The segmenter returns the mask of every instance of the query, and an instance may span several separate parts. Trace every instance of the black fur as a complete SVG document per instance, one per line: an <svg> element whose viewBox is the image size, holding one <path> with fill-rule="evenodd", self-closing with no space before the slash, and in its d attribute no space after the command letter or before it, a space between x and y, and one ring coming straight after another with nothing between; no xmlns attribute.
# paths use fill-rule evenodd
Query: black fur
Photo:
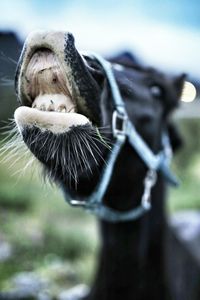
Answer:
<svg viewBox="0 0 200 300"><path fill-rule="evenodd" d="M163 252L164 226L165 222L164 211L165 185L162 175L158 174L158 181L152 192L152 210L139 220L125 223L113 224L100 220L101 249L99 255L99 266L88 300L144 300L148 299L159 300L167 300L167 292L164 279ZM25 142L36 157L41 161L55 181L59 183L65 191L73 196L84 196L90 194L94 189L99 180L104 162L107 158L109 151L96 135L94 127L86 128L73 128L68 133L64 133L58 136L50 132L44 133L38 128L27 128L23 129L23 137ZM131 57L126 55L125 59L119 56L112 61L121 64L123 70L112 68L119 87L130 119L138 131L156 154L161 148L161 134L163 130L170 126L170 135L174 144L175 149L178 145L178 134L171 129L170 113L177 106L183 83L184 76L170 76L153 69L142 66L135 62L130 63ZM105 74L101 67L95 60L85 57L87 65L82 59L75 47L72 36L67 35L65 52L66 56L65 62L71 66L73 79L77 83L80 93L85 100L93 124L97 124L111 130L111 121L114 108L110 90ZM143 191L143 182L147 168L127 142L122 150L116 163L109 187L103 201L110 207L124 211L139 204ZM81 158L74 150L74 144L85 134L95 138L94 143L102 153L100 158L99 152L94 149L94 154L98 164L94 163L94 158L88 148L83 145L83 150L88 159L88 167L81 170L80 165ZM102 138L115 142L111 133L102 132ZM76 164L77 170L75 178L69 174ZM80 112L84 114L84 109L79 105ZM86 140L92 145L91 139ZM65 159L69 161L63 163Z"/></svg>
<svg viewBox="0 0 200 300"><path fill-rule="evenodd" d="M98 137L99 134L103 134L104 130L98 129L98 134L96 128L89 125L73 126L68 132L57 134L56 135L49 130L41 131L38 127L34 126L24 127L22 131L23 140L31 151L45 167L45 174L58 183L61 182L68 186L73 190L77 190L77 186L81 177L86 180L90 179L95 169L99 176L101 167L104 163L103 153L110 147L106 140L100 141ZM91 189L88 190L86 184L85 193L86 197L91 191Z"/></svg>

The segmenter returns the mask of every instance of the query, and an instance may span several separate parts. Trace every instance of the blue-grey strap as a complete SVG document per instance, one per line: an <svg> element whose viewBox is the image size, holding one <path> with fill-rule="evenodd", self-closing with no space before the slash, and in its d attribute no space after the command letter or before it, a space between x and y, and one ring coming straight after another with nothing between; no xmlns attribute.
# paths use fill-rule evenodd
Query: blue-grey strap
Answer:
<svg viewBox="0 0 200 300"><path fill-rule="evenodd" d="M116 111L113 112L113 120L121 118L123 126L121 133L116 127L117 120L112 126L113 133L116 138L118 134L123 134L127 137L129 142L146 165L148 169L159 170L161 171L168 183L177 186L179 183L176 177L170 170L171 155L165 151L171 151L170 142L167 134L165 132L162 137L163 146L164 150L157 154L154 154L153 152L136 130L134 126L129 119L126 111L124 102L122 98L115 78L113 72L111 64L104 59L96 53L90 54L101 64L104 70L108 80L111 90L113 101L115 105Z"/></svg>
<svg viewBox="0 0 200 300"><path fill-rule="evenodd" d="M119 135L109 155L108 161L105 165L103 170L101 179L95 190L90 196L85 199L77 200L71 199L69 200L71 205L78 206L83 206L86 208L92 208L101 203L106 191L112 176L113 171L116 160L121 149L125 141L125 136L121 135Z"/></svg>
<svg viewBox="0 0 200 300"><path fill-rule="evenodd" d="M112 66L111 64L102 57L99 55L95 53L90 53L89 56L90 56L97 60L103 68L107 78L109 84L111 88L111 90L113 101L115 105L115 109L121 114L126 114L125 105L120 93L116 80L113 73Z"/></svg>
<svg viewBox="0 0 200 300"><path fill-rule="evenodd" d="M90 196L85 199L80 199L74 200L67 196L67 200L70 205L77 206L82 206L87 210L95 214L99 217L107 221L114 222L121 222L134 220L140 217L151 208L151 190L156 183L157 175L157 171L161 171L170 184L177 185L177 180L170 170L170 164L172 152L168 135L164 131L162 139L163 149L159 154L154 154L153 152L136 130L134 126L129 119L126 111L124 102L122 98L113 73L111 64L98 55L93 53L90 56L94 57L102 66L104 70L110 86L115 109L113 113L112 122L112 127L113 135L115 138L115 142L103 171L101 179L95 191ZM111 179L116 160L126 140L126 139L135 150L146 165L148 169L146 176L144 179L144 192L139 206L125 212L118 211L108 207L102 202ZM118 128L117 123L120 118L121 128Z"/></svg>

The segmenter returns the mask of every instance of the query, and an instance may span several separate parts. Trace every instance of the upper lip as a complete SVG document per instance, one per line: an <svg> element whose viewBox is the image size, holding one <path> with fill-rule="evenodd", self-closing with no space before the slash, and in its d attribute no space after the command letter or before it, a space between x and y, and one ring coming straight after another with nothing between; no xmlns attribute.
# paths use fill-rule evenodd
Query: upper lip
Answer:
<svg viewBox="0 0 200 300"><path fill-rule="evenodd" d="M30 106L32 102L29 96L24 90L25 73L29 64L31 59L36 52L42 49L48 50L55 54L61 66L65 59L64 49L65 47L65 42L69 34L64 32L44 31L37 31L39 32L34 32L29 35L26 40L19 60L17 67L15 79L15 83L16 93L21 104L23 105ZM72 36L70 39L70 43L74 42ZM72 95L71 91L70 92Z"/></svg>
<svg viewBox="0 0 200 300"><path fill-rule="evenodd" d="M40 32L33 33L28 36L19 61L16 73L16 79L15 83L16 87L16 91L20 104L27 106L31 106L33 101L27 94L24 88L24 80L25 72L32 56L41 48L48 49L54 53L63 69L68 85L69 94L76 104L77 111L86 116L92 121L99 124L100 116L100 107L98 104L100 92L99 86L95 76L100 76L101 74L92 67L88 66L88 63L84 57L79 54L74 45L74 39L71 34L63 32L48 32L38 31Z"/></svg>

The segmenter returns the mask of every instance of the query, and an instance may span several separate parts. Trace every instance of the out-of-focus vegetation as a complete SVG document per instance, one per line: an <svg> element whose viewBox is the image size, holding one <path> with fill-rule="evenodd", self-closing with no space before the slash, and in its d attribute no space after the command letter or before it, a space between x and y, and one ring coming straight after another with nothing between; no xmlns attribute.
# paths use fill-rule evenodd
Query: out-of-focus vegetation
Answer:
<svg viewBox="0 0 200 300"><path fill-rule="evenodd" d="M97 238L95 222L94 218L81 210L71 208L65 203L61 193L56 187L44 182L41 175L37 171L33 176L31 167L27 169L23 176L17 171L27 164L25 163L21 152L21 159L11 167L8 166L13 162L0 163L0 291L6 289L10 289L10 279L15 274L22 272L30 272L34 271L39 276L43 276L52 282L51 287L53 293L58 293L58 290L72 286L80 282L90 283L95 266L95 256L97 249ZM12 248L12 254L6 259L1 259L1 246L6 240Z"/></svg>
<svg viewBox="0 0 200 300"><path fill-rule="evenodd" d="M200 119L186 119L179 122L180 131L181 131L184 142L182 149L175 155L173 165L176 173L180 179L181 183L178 189L170 189L170 198L168 202L169 211L173 211L183 209L200 209Z"/></svg>
<svg viewBox="0 0 200 300"><path fill-rule="evenodd" d="M30 272L34 271L39 276L45 276L48 280L52 281L51 285L52 293L56 294L60 289L67 288L81 282L89 283L92 280L98 246L95 219L82 210L71 208L66 204L60 191L55 187L44 183L41 176L36 173L32 176L32 167L28 168L24 175L19 175L24 172L17 172L25 164L22 152L21 157L19 161L11 167L12 161L5 163L0 163L0 247L2 242L8 242L12 248L11 255L7 259L1 260L0 254L0 290L2 290L10 288L10 278L20 272ZM174 163L174 168L182 182L181 186L177 189L170 190L170 198L168 202L168 207L170 212L180 209L200 208L200 189L199 185L200 177L200 158L199 154L200 146L200 120L185 120L180 122L180 127L185 141L184 146L176 156Z"/></svg>

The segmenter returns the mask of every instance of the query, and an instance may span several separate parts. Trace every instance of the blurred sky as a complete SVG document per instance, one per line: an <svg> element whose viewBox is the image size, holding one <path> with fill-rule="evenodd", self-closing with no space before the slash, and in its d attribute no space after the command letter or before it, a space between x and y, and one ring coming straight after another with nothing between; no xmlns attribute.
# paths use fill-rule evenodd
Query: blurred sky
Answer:
<svg viewBox="0 0 200 300"><path fill-rule="evenodd" d="M103 54L110 54L118 50L129 49L133 51L140 57L150 64L179 71L186 71L199 78L200 77L200 0L119 0L121 1L107 0L96 1L94 0L56 0L0 0L0 30L16 30L23 39L31 30L40 29L59 29L71 31L75 36L77 47L81 50L97 51Z"/></svg>

